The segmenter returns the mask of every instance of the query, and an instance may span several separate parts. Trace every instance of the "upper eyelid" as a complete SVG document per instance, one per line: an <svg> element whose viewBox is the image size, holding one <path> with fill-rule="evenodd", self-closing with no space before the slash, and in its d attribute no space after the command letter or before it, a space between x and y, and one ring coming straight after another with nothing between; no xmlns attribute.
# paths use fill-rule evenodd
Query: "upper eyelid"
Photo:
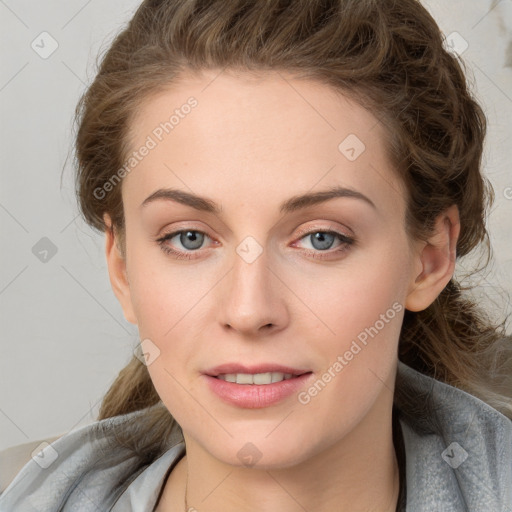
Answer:
<svg viewBox="0 0 512 512"><path fill-rule="evenodd" d="M181 228L183 229L178 229L172 230L167 233L165 233L158 237L157 240L158 241L174 238L178 234L190 231L197 232L205 235L209 238L213 240L215 240L215 238L210 235L205 231L200 229L192 228Z"/></svg>
<svg viewBox="0 0 512 512"><path fill-rule="evenodd" d="M297 237L295 239L294 244L300 241L306 237L318 232L326 233L331 234L338 238L339 242L343 245L344 244L348 244L352 245L352 244L356 243L356 239L354 236L343 233L337 230L331 229L316 229L314 228L302 233ZM326 253L329 251L325 251Z"/></svg>
<svg viewBox="0 0 512 512"><path fill-rule="evenodd" d="M311 224L307 227L298 229L300 235L318 231L325 232L332 232L349 237L353 237L353 231L346 226L345 229L350 233L342 233L343 229L332 225L334 223L338 224L340 222L325 219L306 222L303 224ZM179 226L160 236L163 237L185 231L195 231L203 233L209 236L210 238L215 239L215 237L211 236L207 230L193 226L187 226L181 227ZM329 222L330 226L318 226L317 222ZM161 231L165 231L165 229Z"/></svg>
<svg viewBox="0 0 512 512"><path fill-rule="evenodd" d="M314 233L319 232L338 234L338 235L343 236L347 238L354 238L353 234L343 233L341 228L333 227L331 224L329 227L325 227L314 225L309 227L298 229L298 236L302 237L303 236ZM350 230L347 228L348 232L353 230Z"/></svg>
<svg viewBox="0 0 512 512"><path fill-rule="evenodd" d="M318 232L327 233L340 237L340 239L349 239L355 242L355 237L341 232L338 230L331 227L325 228L318 227L312 226L314 227L301 229L293 241L298 241L305 237ZM203 234L217 243L217 240L206 232L200 229L192 228L183 228L181 229L171 230L171 231L157 238L157 242L163 242L172 238L184 232L191 231L197 232ZM197 250L189 252L198 252Z"/></svg>

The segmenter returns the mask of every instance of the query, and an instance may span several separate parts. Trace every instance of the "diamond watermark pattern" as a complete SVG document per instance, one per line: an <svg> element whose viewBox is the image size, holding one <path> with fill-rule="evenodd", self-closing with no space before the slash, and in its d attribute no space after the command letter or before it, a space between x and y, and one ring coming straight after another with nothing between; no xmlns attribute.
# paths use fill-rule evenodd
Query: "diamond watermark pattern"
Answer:
<svg viewBox="0 0 512 512"><path fill-rule="evenodd" d="M453 54L461 56L468 48L469 44L459 32L455 31L447 36L444 43L445 49Z"/></svg>
<svg viewBox="0 0 512 512"><path fill-rule="evenodd" d="M143 339L140 344L136 346L133 352L136 357L144 364L148 366L154 362L160 355L160 350L156 344L149 339Z"/></svg>
<svg viewBox="0 0 512 512"><path fill-rule="evenodd" d="M54 257L58 250L57 246L47 237L42 237L32 248L32 252L42 263L46 263Z"/></svg>
<svg viewBox="0 0 512 512"><path fill-rule="evenodd" d="M237 456L244 466L251 467L255 465L261 458L263 454L261 452L253 443L248 442L238 451Z"/></svg>
<svg viewBox="0 0 512 512"><path fill-rule="evenodd" d="M42 468L45 469L49 467L58 457L58 453L53 447L53 446L46 442L42 442L31 454L32 459Z"/></svg>
<svg viewBox="0 0 512 512"><path fill-rule="evenodd" d="M237 246L236 251L239 256L247 263L252 263L263 253L263 248L252 236L248 236Z"/></svg>
<svg viewBox="0 0 512 512"><path fill-rule="evenodd" d="M354 134L350 134L339 144L338 149L349 161L355 161L365 151L366 147L364 143Z"/></svg>
<svg viewBox="0 0 512 512"><path fill-rule="evenodd" d="M43 59L48 59L57 49L59 45L57 41L47 32L43 31L33 40L31 44L31 48Z"/></svg>
<svg viewBox="0 0 512 512"><path fill-rule="evenodd" d="M452 442L441 454L442 458L454 469L458 468L468 457L468 453L463 449L461 445L456 442Z"/></svg>

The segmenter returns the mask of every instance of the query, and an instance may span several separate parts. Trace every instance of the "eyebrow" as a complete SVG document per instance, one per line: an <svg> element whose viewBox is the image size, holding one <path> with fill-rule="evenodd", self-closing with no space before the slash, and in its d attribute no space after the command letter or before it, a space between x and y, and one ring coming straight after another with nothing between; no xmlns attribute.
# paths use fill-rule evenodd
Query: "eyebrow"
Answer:
<svg viewBox="0 0 512 512"><path fill-rule="evenodd" d="M335 198L344 197L359 199L365 202L377 211L377 206L365 195L355 190L339 186L337 186L327 190L294 196L282 203L280 209L280 213L289 213L310 207L327 201ZM144 207L153 202L159 200L167 200L174 201L197 210L213 213L219 215L223 209L210 199L177 189L159 189L146 198L140 207Z"/></svg>

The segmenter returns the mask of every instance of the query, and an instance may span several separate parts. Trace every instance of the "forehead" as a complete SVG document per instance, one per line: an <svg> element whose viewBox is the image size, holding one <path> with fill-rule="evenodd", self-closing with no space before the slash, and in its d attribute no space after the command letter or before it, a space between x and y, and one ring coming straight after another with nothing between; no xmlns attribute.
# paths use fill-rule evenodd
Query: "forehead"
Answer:
<svg viewBox="0 0 512 512"><path fill-rule="evenodd" d="M130 123L128 140L130 151L136 151L151 141L152 148L126 178L128 195L146 196L163 186L178 186L209 195L229 195L229 187L235 188L240 196L244 194L280 198L317 187L324 189L336 185L350 186L375 197L375 189L379 190L377 201L392 209L403 208L405 190L388 162L385 129L374 115L354 101L330 87L314 80L297 79L280 71L255 74L220 71L204 71L199 74L185 74L172 85L144 99Z"/></svg>
<svg viewBox="0 0 512 512"><path fill-rule="evenodd" d="M283 132L289 132L290 138L296 138L302 134L319 135L331 134L327 142L335 141L347 131L367 141L371 137L374 146L380 145L385 137L385 131L375 116L344 94L327 85L315 80L299 79L283 72L267 71L258 74L229 71L204 71L193 73L189 70L167 87L162 87L142 100L129 123L129 138L133 145L141 141L140 136L151 132L176 114L171 123L174 137L179 137L178 125L192 127L196 136L206 133L209 138L219 139L232 133L239 143L243 134L254 135L272 141L272 134L279 133L282 139L276 143L286 142ZM192 97L197 104L193 109L187 108ZM241 124L245 127L244 133L239 130ZM300 123L295 123L299 117Z"/></svg>

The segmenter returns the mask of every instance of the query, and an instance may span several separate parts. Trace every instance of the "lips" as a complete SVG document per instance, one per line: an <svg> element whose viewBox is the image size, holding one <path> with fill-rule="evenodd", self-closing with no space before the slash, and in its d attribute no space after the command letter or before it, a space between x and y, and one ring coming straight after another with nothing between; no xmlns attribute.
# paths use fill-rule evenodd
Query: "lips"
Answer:
<svg viewBox="0 0 512 512"><path fill-rule="evenodd" d="M297 378L297 376L290 374L286 374L279 372L266 372L268 373L246 374L241 373L235 374L220 374L215 378L224 380L228 382L240 384L247 384L266 385L284 380L288 380L293 378Z"/></svg>
<svg viewBox="0 0 512 512"><path fill-rule="evenodd" d="M299 376L312 371L309 369L302 369L294 368L272 363L255 365L245 365L238 363L226 363L205 371L204 374L213 377L218 377L219 375L234 374L251 374L278 373L289 374L293 376Z"/></svg>
<svg viewBox="0 0 512 512"><path fill-rule="evenodd" d="M239 408L256 409L273 406L289 398L298 392L314 378L313 372L308 369L289 367L272 363L267 363L256 365L245 365L238 363L226 363L207 370L203 375L204 382L212 393L228 404Z"/></svg>

